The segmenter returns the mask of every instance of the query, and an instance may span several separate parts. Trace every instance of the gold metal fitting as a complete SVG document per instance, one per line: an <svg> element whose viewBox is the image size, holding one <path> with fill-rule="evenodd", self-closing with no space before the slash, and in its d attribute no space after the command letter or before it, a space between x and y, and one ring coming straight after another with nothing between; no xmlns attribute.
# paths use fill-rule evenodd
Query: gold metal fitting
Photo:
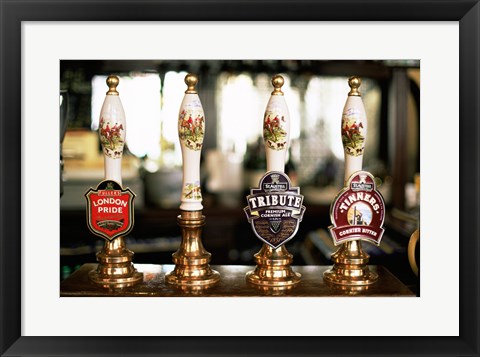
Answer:
<svg viewBox="0 0 480 357"><path fill-rule="evenodd" d="M113 75L109 75L106 81L106 82L109 88L108 93L107 91L106 95L111 95L118 96L119 94L116 88L118 88L117 87L119 83L119 77Z"/></svg>
<svg viewBox="0 0 480 357"><path fill-rule="evenodd" d="M137 272L132 263L132 260L134 253L126 248L123 236L110 241L106 240L103 248L96 256L99 263L96 270L90 271L89 275L90 279L93 283L102 287L114 289L132 286L143 281L143 273Z"/></svg>
<svg viewBox="0 0 480 357"><path fill-rule="evenodd" d="M183 286L211 286L219 281L221 275L216 271L212 270L209 265L211 258L211 254L204 249L201 239L202 230L205 223L205 218L202 214L202 211L181 211L181 215L177 216L177 220L182 232L182 241L179 248L172 256L175 267L173 271L166 274L165 278L168 284Z"/></svg>
<svg viewBox="0 0 480 357"><path fill-rule="evenodd" d="M185 83L186 83L188 87L186 91L184 92L187 94L197 94L197 92L195 86L197 85L198 81L198 77L194 74L188 73L185 78Z"/></svg>
<svg viewBox="0 0 480 357"><path fill-rule="evenodd" d="M378 275L375 273L370 271L368 266L369 256L363 249L360 240L353 240L342 244L340 248L336 252L332 254L332 260L334 263L333 268L324 272L324 280L329 283L352 286L368 285L375 283L378 279Z"/></svg>
<svg viewBox="0 0 480 357"><path fill-rule="evenodd" d="M276 76L272 77L272 81L271 81L274 88L273 92L270 94L275 95L281 95L285 94L281 91L281 89L284 84L284 78L280 75L274 75Z"/></svg>
<svg viewBox="0 0 480 357"><path fill-rule="evenodd" d="M349 85L351 89L349 93L348 92L348 96L361 96L361 94L358 90L361 84L361 80L360 77L354 76L353 76L348 79L348 85Z"/></svg>
<svg viewBox="0 0 480 357"><path fill-rule="evenodd" d="M251 284L251 286L255 288L261 295L266 296L288 296L290 291L292 291L295 287L295 285L277 286L259 285L255 284Z"/></svg>
<svg viewBox="0 0 480 357"><path fill-rule="evenodd" d="M246 276L246 280L250 283L263 286L278 287L292 286L300 282L301 278L300 274L293 271L290 265L293 261L293 255L288 252L284 245L283 245L276 249L264 243L260 251L253 256L257 264L256 269L247 273Z"/></svg>
<svg viewBox="0 0 480 357"><path fill-rule="evenodd" d="M341 285L325 281L325 283L334 294L340 296L356 296L363 295L370 289L371 285Z"/></svg>

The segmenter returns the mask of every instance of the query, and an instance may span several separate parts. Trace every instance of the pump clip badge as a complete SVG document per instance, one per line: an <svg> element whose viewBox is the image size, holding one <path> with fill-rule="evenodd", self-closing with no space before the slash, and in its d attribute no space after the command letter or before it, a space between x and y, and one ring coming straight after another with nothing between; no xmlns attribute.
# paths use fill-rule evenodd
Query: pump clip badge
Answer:
<svg viewBox="0 0 480 357"><path fill-rule="evenodd" d="M85 194L87 202L87 224L90 230L95 234L110 241L122 235L125 235L133 229L133 213L134 209L133 202L135 195L129 188L123 189L116 181L108 180L101 181L96 189L90 188Z"/></svg>
<svg viewBox="0 0 480 357"><path fill-rule="evenodd" d="M259 187L255 189L251 189L251 193L247 198L248 206L244 208L248 220L251 225L254 232L258 238L275 249L292 239L297 231L305 210L303 204L303 196L299 194L300 190L298 187L291 187L291 182L287 175L282 172L273 171L264 175L259 183Z"/></svg>
<svg viewBox="0 0 480 357"><path fill-rule="evenodd" d="M347 241L356 240L364 240L379 245L384 232L383 225L385 213L385 206L383 198L380 193L376 188L374 177L369 172L363 171L358 171L350 177L346 186L337 196L331 206L330 214L333 225L329 227L335 246Z"/></svg>

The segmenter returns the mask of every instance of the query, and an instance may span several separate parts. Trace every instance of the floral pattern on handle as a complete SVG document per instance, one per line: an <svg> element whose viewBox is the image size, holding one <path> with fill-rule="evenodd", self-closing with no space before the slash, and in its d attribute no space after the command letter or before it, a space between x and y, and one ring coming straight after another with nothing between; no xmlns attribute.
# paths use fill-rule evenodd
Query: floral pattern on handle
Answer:
<svg viewBox="0 0 480 357"><path fill-rule="evenodd" d="M103 152L107 157L117 159L122 157L123 147L124 143L124 139L122 138L124 129L123 124L106 120L102 116L99 123L99 130L100 140L103 148Z"/></svg>
<svg viewBox="0 0 480 357"><path fill-rule="evenodd" d="M179 115L179 137L188 148L195 151L201 150L203 142L204 136L204 125L205 121L203 111L192 108L183 108Z"/></svg>
<svg viewBox="0 0 480 357"><path fill-rule="evenodd" d="M264 118L263 133L265 142L268 147L274 150L282 150L286 148L287 141L286 140L288 132L284 129L283 124L286 121L284 115L279 114L273 111L266 110Z"/></svg>
<svg viewBox="0 0 480 357"><path fill-rule="evenodd" d="M199 181L197 181L193 183L186 183L183 189L183 193L182 194L183 198L188 199L201 200L202 198L201 190Z"/></svg>
<svg viewBox="0 0 480 357"><path fill-rule="evenodd" d="M353 109L349 109L343 114L342 121L342 127L341 131L342 141L344 148L346 154L353 156L359 156L363 154L365 143L365 138L363 132L364 127L362 122L359 116L359 112Z"/></svg>

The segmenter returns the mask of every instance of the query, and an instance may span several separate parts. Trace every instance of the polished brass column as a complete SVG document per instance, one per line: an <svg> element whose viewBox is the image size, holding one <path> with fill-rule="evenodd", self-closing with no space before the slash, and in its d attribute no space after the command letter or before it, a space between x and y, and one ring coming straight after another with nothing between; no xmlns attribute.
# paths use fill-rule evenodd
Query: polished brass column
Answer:
<svg viewBox="0 0 480 357"><path fill-rule="evenodd" d="M259 252L254 255L254 258L257 265L254 271L248 272L246 276L247 281L251 283L263 286L280 287L296 285L301 279L301 275L293 271L290 265L293 261L293 255L289 253L284 245L283 245L276 249L264 243Z"/></svg>
<svg viewBox="0 0 480 357"><path fill-rule="evenodd" d="M200 286L211 285L219 281L220 276L219 273L211 269L209 265L211 254L204 249L201 238L202 230L205 223L205 216L202 215L202 211L183 211L177 218L178 225L181 227L182 239L179 249L171 256L175 266L174 270L166 275L166 281L171 284L193 286Z"/></svg>
<svg viewBox="0 0 480 357"><path fill-rule="evenodd" d="M324 279L328 282L336 284L356 286L357 285L366 285L374 283L378 279L378 275L375 273L370 271L368 267L369 256L362 248L362 244L360 240L353 240L342 244L340 247L331 257L334 264L331 270L324 272Z"/></svg>
<svg viewBox="0 0 480 357"><path fill-rule="evenodd" d="M118 237L111 241L105 240L105 244L102 250L96 254L97 261L99 262L97 269L90 272L89 276L92 282L103 287L114 288L121 288L131 286L141 282L144 274L137 272L132 263L134 253L125 247L124 237Z"/></svg>

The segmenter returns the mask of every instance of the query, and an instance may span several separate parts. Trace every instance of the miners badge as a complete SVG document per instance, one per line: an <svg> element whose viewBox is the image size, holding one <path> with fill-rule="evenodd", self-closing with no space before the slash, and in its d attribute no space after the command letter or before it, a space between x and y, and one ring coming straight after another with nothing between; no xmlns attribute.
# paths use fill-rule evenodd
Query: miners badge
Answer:
<svg viewBox="0 0 480 357"><path fill-rule="evenodd" d="M298 187L291 187L291 183L289 177L282 172L271 171L264 175L259 182L259 188L251 189L251 193L247 198L248 206L244 208L248 220L251 225L254 232L258 238L275 249L281 246L294 237L297 231L305 210L303 203L303 198Z"/></svg>
<svg viewBox="0 0 480 357"><path fill-rule="evenodd" d="M385 206L383 198L379 191L377 191L374 178L369 172L363 171L358 171L351 176L348 181L345 188L339 193L331 205L330 214L333 225L329 227L335 246L347 241L356 240L364 240L379 245L384 232L383 226L385 214Z"/></svg>
<svg viewBox="0 0 480 357"><path fill-rule="evenodd" d="M110 180L104 180L98 184L97 189L90 188L85 194L87 202L87 224L90 230L95 234L110 241L122 235L128 234L133 228L134 217L133 214L134 209L133 200L135 195L129 188L123 189L116 181Z"/></svg>

